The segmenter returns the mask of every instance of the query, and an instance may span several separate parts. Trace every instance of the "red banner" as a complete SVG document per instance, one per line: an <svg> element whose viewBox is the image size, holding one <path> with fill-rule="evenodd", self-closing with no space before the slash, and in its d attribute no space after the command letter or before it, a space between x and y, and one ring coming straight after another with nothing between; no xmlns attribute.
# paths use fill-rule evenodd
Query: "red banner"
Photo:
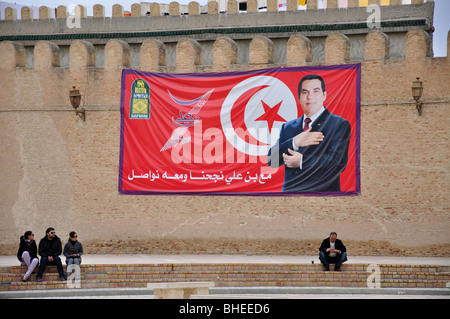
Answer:
<svg viewBox="0 0 450 319"><path fill-rule="evenodd" d="M119 192L123 194L298 195L351 195L360 193L359 162L360 89L360 64L338 66L316 67L280 68L241 72L221 73L163 74L124 70L122 76L121 117L121 140L119 178Z"/></svg>

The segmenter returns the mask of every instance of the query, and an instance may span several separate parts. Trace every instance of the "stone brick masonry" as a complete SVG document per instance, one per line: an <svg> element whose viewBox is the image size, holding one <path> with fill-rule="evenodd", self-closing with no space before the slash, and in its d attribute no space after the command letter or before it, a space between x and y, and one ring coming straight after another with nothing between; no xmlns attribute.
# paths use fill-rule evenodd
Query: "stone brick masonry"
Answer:
<svg viewBox="0 0 450 319"><path fill-rule="evenodd" d="M369 274L367 270L370 264L342 264L342 272L336 272L332 271L324 273L320 264L253 264L249 263L245 264L236 263L228 264L213 263L201 264L169 264L111 264L107 265L95 264L81 265L79 282L77 283L73 274L70 281L58 281L58 274L55 266L49 266L43 277L43 282L32 280L25 282L21 280L27 267L22 266L0 267L0 293L8 291L33 290L67 289L70 284L78 284L80 288L105 288L146 287L148 283L153 284L180 282L214 282L216 287L318 287L322 286L333 287L366 287ZM380 269L380 287L385 288L445 288L450 277L447 267L436 265L419 265L381 264Z"/></svg>
<svg viewBox="0 0 450 319"><path fill-rule="evenodd" d="M47 226L55 227L59 236L66 242L69 231L76 230L88 253L207 253L308 254L316 253L321 240L335 230L353 255L450 256L449 188L450 66L448 57L436 58L431 57L429 33L419 28L411 28L404 37L404 58L390 58L389 35L377 29L365 35L363 61L352 61L350 53L352 43L346 34L332 32L325 38L325 61L314 63L311 39L301 33L289 35L284 50L286 56L284 66L326 65L362 62L361 151L361 195L349 197L128 196L118 194L121 70L131 65L132 48L124 39L109 39L104 48L104 67L96 67L96 49L91 42L81 39L70 41L68 67L62 67L60 45L46 40L38 40L33 47L33 67L26 67L29 51L21 41L0 41L0 254L15 254L21 234L30 229L41 239ZM196 39L188 37L177 40L174 50L160 39L147 38L139 45L140 69L147 71L170 72L199 72L249 70L281 66L274 61L274 54L280 43L260 34L254 36L249 45L247 64L238 64L239 48L231 36L217 36L211 46L212 64L203 64L201 55L205 53ZM68 97L72 85L79 87L86 103L87 117L85 122L75 116ZM419 76L424 86L423 100L425 104L422 117L418 115L411 93L411 84ZM176 54L176 65L166 65L166 56L171 52Z"/></svg>

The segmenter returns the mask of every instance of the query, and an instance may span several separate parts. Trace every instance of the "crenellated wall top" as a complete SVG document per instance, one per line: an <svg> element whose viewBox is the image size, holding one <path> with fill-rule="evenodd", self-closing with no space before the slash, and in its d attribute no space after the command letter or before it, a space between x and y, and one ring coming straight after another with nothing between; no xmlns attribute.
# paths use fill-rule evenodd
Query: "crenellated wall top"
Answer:
<svg viewBox="0 0 450 319"><path fill-rule="evenodd" d="M366 7L373 5L378 5L381 7L386 7L420 5L435 2L432 0L329 0L325 1L317 0L308 0L305 5L301 5L298 0L209 0L206 5L200 5L197 1L192 1L186 5L173 1L167 4L152 2L133 3L130 7L125 7L119 4L112 4L111 18L136 17L141 17L146 16L151 17L162 16L205 15L255 13L289 11L287 12L344 9L350 9ZM38 8L25 6L21 7L19 11L14 6L6 7L4 11L0 15L0 20L33 20L66 19L72 15L79 18L105 18L105 6L99 4L95 4L92 9L92 16L87 15L87 7L82 5L66 6L62 5L52 8L46 6L42 6ZM34 12L38 10L38 14Z"/></svg>
<svg viewBox="0 0 450 319"><path fill-rule="evenodd" d="M163 42L153 39L147 39L140 45L140 69L149 71L164 72L197 72L243 70L247 68L263 68L276 66L274 59L274 43L268 38L260 35L254 37L250 43L248 65L238 65L239 46L230 37L220 37L213 42L212 49L213 60L211 65L202 65L202 47L198 42L192 39L184 38L177 42L176 49L177 64L173 67L166 65L166 46ZM370 63L383 60L388 61L390 56L389 37L378 29L368 33L365 39L364 61L352 61L350 55L350 39L343 34L335 32L327 36L325 43L325 60L319 64L327 65L344 64L358 62L366 62ZM313 52L311 42L308 38L298 34L290 37L285 46L286 58L284 66L295 66L318 65L312 61ZM430 37L424 30L414 29L406 33L405 58L396 62L405 61L410 64L432 57L430 49ZM108 69L127 68L131 67L131 48L128 43L117 39L110 39L104 48L105 62L104 68ZM71 44L69 50L70 60L69 69L73 70L92 67L96 68L96 49L90 42L82 40L74 40ZM40 40L34 47L34 69L61 68L60 55L60 49L58 45L52 42ZM26 51L23 44L10 41L0 41L0 55L5 58L0 61L0 70L26 67Z"/></svg>
<svg viewBox="0 0 450 319"><path fill-rule="evenodd" d="M221 11L218 1L210 1L207 6L200 6L198 2L191 2L187 5L181 6L177 1L169 4L148 3L134 4L126 12L123 6L116 4L112 6L112 17L105 17L105 6L97 4L93 7L92 15L88 15L86 6L73 6L73 12L68 12L67 7L60 6L53 10L43 6L39 10L40 19L34 20L31 8L23 7L21 11L21 20L17 20L17 12L10 8L6 8L5 13L6 20L0 21L2 28L0 41L24 41L25 46L33 46L37 40L45 40L67 45L75 39L90 41L94 44L105 44L108 39L121 39L127 42L141 43L145 37L174 42L186 37L201 41L210 41L222 36L228 36L235 40L244 39L250 40L256 35L262 35L271 38L287 38L297 33L310 37L324 37L333 32L365 35L375 27L388 34L394 33L403 35L413 28L419 28L431 34L433 27L434 1L413 0L414 5L400 5L403 0L390 0L389 5L383 5L385 0L369 0L365 3L361 0L327 0L327 7L323 9L318 0L308 0L306 10L299 10L298 0L288 0L287 4L296 4L287 7L285 12L280 12L276 0L266 0L265 12L258 12L259 6L257 0L247 1L246 13L240 12L240 0L227 0L227 11ZM380 4L373 13L361 5ZM345 1L347 9L341 9L341 1Z"/></svg>

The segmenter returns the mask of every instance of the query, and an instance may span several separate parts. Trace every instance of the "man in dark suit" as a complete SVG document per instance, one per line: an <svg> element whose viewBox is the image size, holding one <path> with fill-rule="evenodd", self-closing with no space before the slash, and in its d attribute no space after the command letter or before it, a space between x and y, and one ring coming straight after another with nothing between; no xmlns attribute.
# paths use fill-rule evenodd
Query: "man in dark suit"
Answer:
<svg viewBox="0 0 450 319"><path fill-rule="evenodd" d="M278 142L269 150L268 159L269 166L275 168L285 164L285 177L282 192L340 192L340 173L344 171L348 158L348 150L351 132L351 128L349 122L343 118L331 113L323 105L326 98L325 82L320 76L312 74L306 76L300 81L298 89L299 101L304 112L303 116L284 124L281 129Z"/></svg>
<svg viewBox="0 0 450 319"><path fill-rule="evenodd" d="M337 232L331 232L329 237L323 240L321 245L319 249L319 258L324 267L324 271L329 271L329 264L334 262L335 266L335 271L340 271L340 267L343 262L347 261L346 247L341 240L337 239Z"/></svg>

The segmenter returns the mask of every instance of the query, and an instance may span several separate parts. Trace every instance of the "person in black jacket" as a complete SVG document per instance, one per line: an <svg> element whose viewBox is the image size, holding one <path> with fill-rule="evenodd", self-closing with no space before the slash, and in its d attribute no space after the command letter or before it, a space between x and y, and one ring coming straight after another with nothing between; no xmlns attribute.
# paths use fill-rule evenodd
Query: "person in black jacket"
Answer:
<svg viewBox="0 0 450 319"><path fill-rule="evenodd" d="M331 232L328 238L324 239L319 249L319 258L324 267L324 271L329 271L329 264L334 262L335 266L335 271L340 271L340 267L343 262L347 261L347 257L346 248L344 244L343 244L341 240L337 239L337 232Z"/></svg>
<svg viewBox="0 0 450 319"><path fill-rule="evenodd" d="M67 277L69 277L71 273L71 265L78 265L74 267L79 267L81 263L81 255L83 255L83 247L80 241L77 240L78 238L77 232L73 231L69 233L69 239L67 243L65 244L64 248L63 253L66 258L66 263L68 267L66 269L67 273Z"/></svg>
<svg viewBox="0 0 450 319"><path fill-rule="evenodd" d="M19 248L17 253L17 257L20 262L22 266L27 266L28 268L22 280L27 281L29 277L35 268L39 264L39 260L37 256L37 246L34 239L34 234L30 231L26 231L23 236L20 237L20 241Z"/></svg>
<svg viewBox="0 0 450 319"><path fill-rule="evenodd" d="M41 258L40 264L37 276L37 281L42 281L42 276L46 268L47 264L56 264L58 272L61 280L66 280L64 273L62 264L61 260L59 256L62 252L62 246L61 241L52 227L49 227L46 231L46 236L41 239L39 245L39 254Z"/></svg>

